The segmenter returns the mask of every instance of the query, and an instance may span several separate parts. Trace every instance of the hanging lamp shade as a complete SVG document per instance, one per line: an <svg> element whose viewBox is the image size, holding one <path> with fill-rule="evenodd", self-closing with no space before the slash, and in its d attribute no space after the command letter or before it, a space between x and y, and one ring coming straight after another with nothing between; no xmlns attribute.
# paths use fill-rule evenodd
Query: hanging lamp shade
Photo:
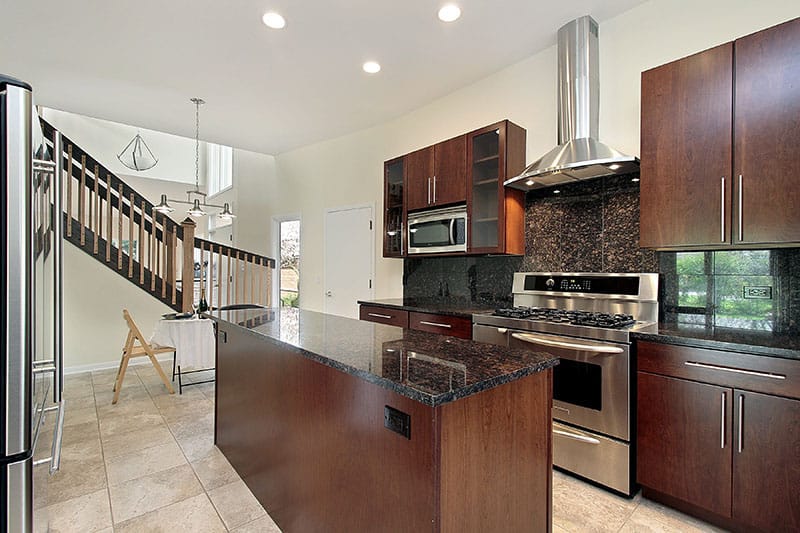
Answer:
<svg viewBox="0 0 800 533"><path fill-rule="evenodd" d="M158 161L139 133L135 136L117 157L124 166L133 170L140 171L147 170L154 167Z"/></svg>
<svg viewBox="0 0 800 533"><path fill-rule="evenodd" d="M162 193L160 202L158 205L153 207L154 210L163 214L167 214L175 210L168 203L167 195Z"/></svg>
<svg viewBox="0 0 800 533"><path fill-rule="evenodd" d="M225 202L223 207L223 211L218 215L219 218L225 220L231 220L237 217L230 210L230 208L229 203Z"/></svg>
<svg viewBox="0 0 800 533"><path fill-rule="evenodd" d="M187 212L190 216L195 217L201 217L206 215L206 212L202 208L198 199L195 199L193 204L191 208Z"/></svg>

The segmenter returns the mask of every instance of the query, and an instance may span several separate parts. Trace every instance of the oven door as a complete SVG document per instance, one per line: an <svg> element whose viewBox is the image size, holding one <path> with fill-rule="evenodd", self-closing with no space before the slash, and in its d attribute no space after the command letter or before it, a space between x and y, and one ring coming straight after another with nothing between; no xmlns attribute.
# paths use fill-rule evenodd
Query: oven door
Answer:
<svg viewBox="0 0 800 533"><path fill-rule="evenodd" d="M553 418L559 420L626 441L630 441L630 421L629 346L625 344L606 343L538 333L515 332L511 334L510 346L548 352L562 360L554 369L553 388Z"/></svg>

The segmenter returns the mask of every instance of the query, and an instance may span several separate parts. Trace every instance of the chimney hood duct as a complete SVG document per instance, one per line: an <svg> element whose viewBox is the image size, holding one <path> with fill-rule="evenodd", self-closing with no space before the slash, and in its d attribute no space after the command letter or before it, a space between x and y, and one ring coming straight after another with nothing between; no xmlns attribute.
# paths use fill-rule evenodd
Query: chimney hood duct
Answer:
<svg viewBox="0 0 800 533"><path fill-rule="evenodd" d="M631 173L639 170L639 158L621 153L597 140L599 119L598 42L598 24L588 15L572 21L559 29L558 34L558 135L559 145L526 168L520 175L506 180L504 185L525 191L609 175Z"/></svg>

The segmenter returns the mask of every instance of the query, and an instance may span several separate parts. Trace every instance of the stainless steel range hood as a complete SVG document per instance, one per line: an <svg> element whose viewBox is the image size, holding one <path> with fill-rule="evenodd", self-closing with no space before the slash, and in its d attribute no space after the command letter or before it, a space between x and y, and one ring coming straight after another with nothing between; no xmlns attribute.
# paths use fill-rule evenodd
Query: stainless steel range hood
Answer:
<svg viewBox="0 0 800 533"><path fill-rule="evenodd" d="M621 153L597 140L599 119L598 42L598 25L588 14L565 25L558 32L558 116L559 120L558 133L559 145L529 166L518 176L505 180L504 185L519 189L528 190L616 174L624 174L637 171L639 167L639 158Z"/></svg>

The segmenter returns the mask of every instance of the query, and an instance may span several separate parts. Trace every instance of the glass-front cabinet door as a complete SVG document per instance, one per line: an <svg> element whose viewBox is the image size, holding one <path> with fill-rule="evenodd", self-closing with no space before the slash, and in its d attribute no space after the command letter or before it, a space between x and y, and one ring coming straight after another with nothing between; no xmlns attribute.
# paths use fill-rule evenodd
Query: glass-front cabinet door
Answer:
<svg viewBox="0 0 800 533"><path fill-rule="evenodd" d="M524 193L513 189L506 189L503 185L504 180L521 172L525 165L525 130L508 121L503 121L469 133L467 147L470 220L470 236L469 253L524 254L523 224L524 220Z"/></svg>
<svg viewBox="0 0 800 533"><path fill-rule="evenodd" d="M401 157L385 162L384 167L384 224L383 253L384 257L403 257L407 252L405 244L404 234L405 222L404 218L405 214L405 158Z"/></svg>

